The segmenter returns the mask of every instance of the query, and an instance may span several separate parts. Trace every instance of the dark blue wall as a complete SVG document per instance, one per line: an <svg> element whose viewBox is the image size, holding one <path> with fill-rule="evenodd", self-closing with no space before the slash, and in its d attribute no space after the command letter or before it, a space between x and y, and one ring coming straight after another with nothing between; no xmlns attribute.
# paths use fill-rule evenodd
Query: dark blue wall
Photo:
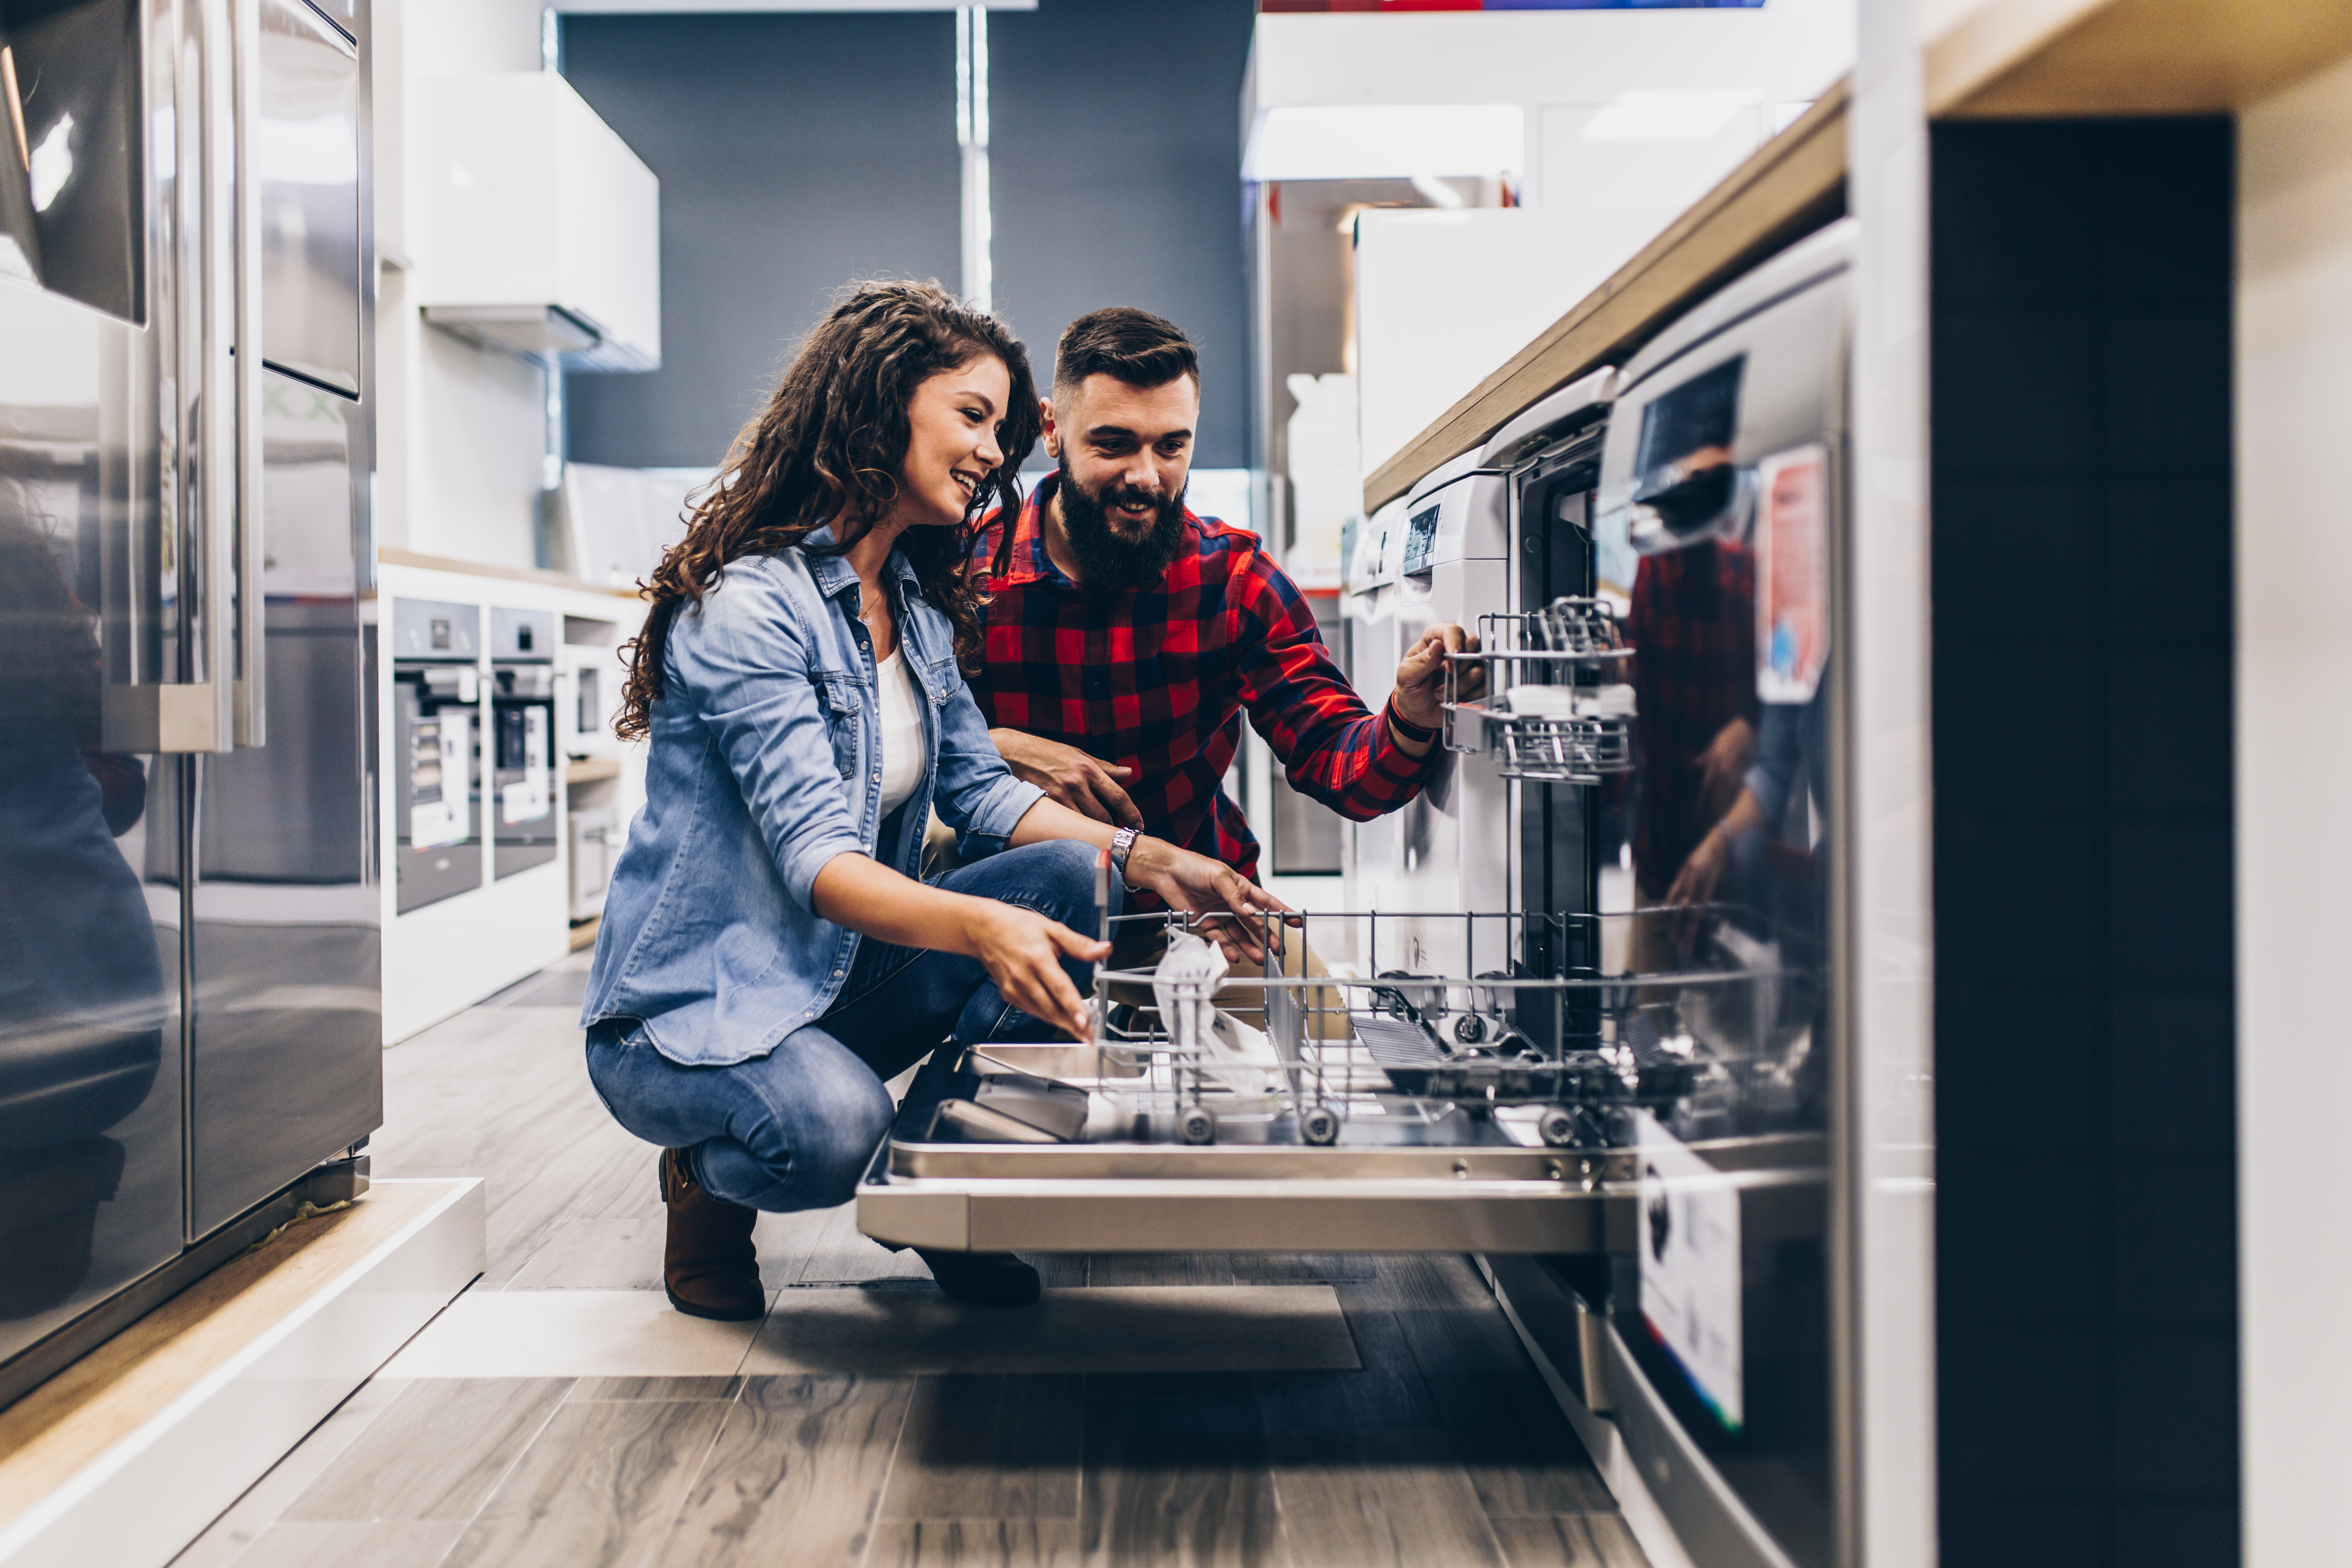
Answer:
<svg viewBox="0 0 2352 1568"><path fill-rule="evenodd" d="M578 374L569 378L571 456L581 461L625 466L716 466L740 425L760 407L793 344L822 315L835 289L863 275L935 277L952 289L960 272L959 155L954 127L954 32L951 14L567 16L563 33L565 73L573 86L662 181L663 369L643 375Z"/></svg>
<svg viewBox="0 0 2352 1568"><path fill-rule="evenodd" d="M954 32L950 14L566 16L562 51L566 77L662 180L664 369L652 374L571 377L570 455L582 461L628 466L714 465L836 287L860 275L913 275L960 286L959 154L954 129ZM1249 375L1239 167L1238 94L1254 15L1252 0L1042 0L1038 11L990 16L995 301L1030 346L1042 380L1059 331L1075 316L1107 303L1136 304L1177 320L1201 346L1205 400L1197 463L1215 468L1246 464Z"/></svg>
<svg viewBox="0 0 2352 1568"><path fill-rule="evenodd" d="M1028 342L1043 379L1060 331L1077 316L1107 305L1135 305L1173 320L1193 339L1202 355L1203 404L1195 464L1232 468L1248 465L1250 373L1240 163L1239 95L1255 11L1250 0L1041 0L1036 12L991 15L995 302Z"/></svg>
<svg viewBox="0 0 2352 1568"><path fill-rule="evenodd" d="M1945 1568L2202 1568L2238 1562L2231 822L2231 513L2233 132L2225 121L1937 125L1933 138L1933 572L1940 1513Z"/></svg>

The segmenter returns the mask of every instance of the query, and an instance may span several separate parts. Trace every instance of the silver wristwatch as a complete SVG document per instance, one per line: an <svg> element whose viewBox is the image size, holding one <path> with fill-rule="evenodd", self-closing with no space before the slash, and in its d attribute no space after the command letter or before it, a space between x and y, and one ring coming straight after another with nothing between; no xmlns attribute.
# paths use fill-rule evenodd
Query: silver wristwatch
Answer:
<svg viewBox="0 0 2352 1568"><path fill-rule="evenodd" d="M1128 879L1127 872L1129 858L1134 846L1142 836L1140 830L1130 827L1122 827L1116 830L1109 849L1110 862L1122 885L1130 890L1140 890Z"/></svg>

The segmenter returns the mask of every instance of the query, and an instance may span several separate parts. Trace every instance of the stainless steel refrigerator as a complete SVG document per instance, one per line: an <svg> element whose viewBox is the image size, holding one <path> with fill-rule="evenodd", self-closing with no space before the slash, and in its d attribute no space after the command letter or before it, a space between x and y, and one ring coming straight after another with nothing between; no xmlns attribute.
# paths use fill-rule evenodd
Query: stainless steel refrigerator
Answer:
<svg viewBox="0 0 2352 1568"><path fill-rule="evenodd" d="M365 0L0 0L0 1402L237 1247L292 1203L317 1167L363 1142L382 1120L379 868L376 864L372 362L373 277Z"/></svg>

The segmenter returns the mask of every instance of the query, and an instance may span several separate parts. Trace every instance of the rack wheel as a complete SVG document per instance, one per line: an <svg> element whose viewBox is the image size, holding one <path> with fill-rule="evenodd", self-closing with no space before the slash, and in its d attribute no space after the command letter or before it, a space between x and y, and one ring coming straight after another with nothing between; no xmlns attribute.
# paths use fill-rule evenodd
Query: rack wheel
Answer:
<svg viewBox="0 0 2352 1568"><path fill-rule="evenodd" d="M1466 1045L1475 1044L1483 1040L1486 1031L1484 1019L1474 1013L1465 1015L1457 1019L1454 1032L1457 1042Z"/></svg>
<svg viewBox="0 0 2352 1568"><path fill-rule="evenodd" d="M1215 1142L1217 1127L1214 1112L1205 1105L1195 1104L1181 1110L1178 1121L1178 1131L1181 1141L1187 1145L1207 1145Z"/></svg>
<svg viewBox="0 0 2352 1568"><path fill-rule="evenodd" d="M1301 1136L1307 1143L1319 1147L1331 1146L1338 1142L1340 1131L1340 1120L1330 1107L1319 1104L1309 1108L1300 1115L1298 1124Z"/></svg>
<svg viewBox="0 0 2352 1568"><path fill-rule="evenodd" d="M1575 1118L1572 1112L1564 1107L1553 1106L1544 1110L1538 1118L1537 1125L1538 1134L1545 1145L1557 1148L1568 1146L1573 1142L1575 1131Z"/></svg>

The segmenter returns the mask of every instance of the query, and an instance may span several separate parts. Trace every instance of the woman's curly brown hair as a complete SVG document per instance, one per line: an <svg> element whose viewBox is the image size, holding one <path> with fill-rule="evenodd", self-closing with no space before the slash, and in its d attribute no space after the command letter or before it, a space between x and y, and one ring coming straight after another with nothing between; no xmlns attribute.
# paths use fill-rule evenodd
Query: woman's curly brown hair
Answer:
<svg viewBox="0 0 2352 1568"><path fill-rule="evenodd" d="M795 544L840 554L888 514L898 498L910 435L909 402L924 380L990 354L1004 363L1011 382L1009 405L996 431L1003 461L973 496L958 528L909 528L898 541L928 598L954 626L956 654L968 671L978 668L982 591L966 569L980 521L997 504L1014 516L1023 503L1016 475L1040 434L1038 401L1024 348L1000 320L946 293L937 283L884 279L854 285L802 343L763 410L740 431L719 476L694 496L686 535L665 553L650 582L639 584L651 603L641 634L623 647L630 667L614 730L625 740L648 736L651 706L664 695L663 667L667 634L681 606L714 587L728 563L748 555L772 555ZM804 546L808 535L829 523L838 524L830 548Z"/></svg>

